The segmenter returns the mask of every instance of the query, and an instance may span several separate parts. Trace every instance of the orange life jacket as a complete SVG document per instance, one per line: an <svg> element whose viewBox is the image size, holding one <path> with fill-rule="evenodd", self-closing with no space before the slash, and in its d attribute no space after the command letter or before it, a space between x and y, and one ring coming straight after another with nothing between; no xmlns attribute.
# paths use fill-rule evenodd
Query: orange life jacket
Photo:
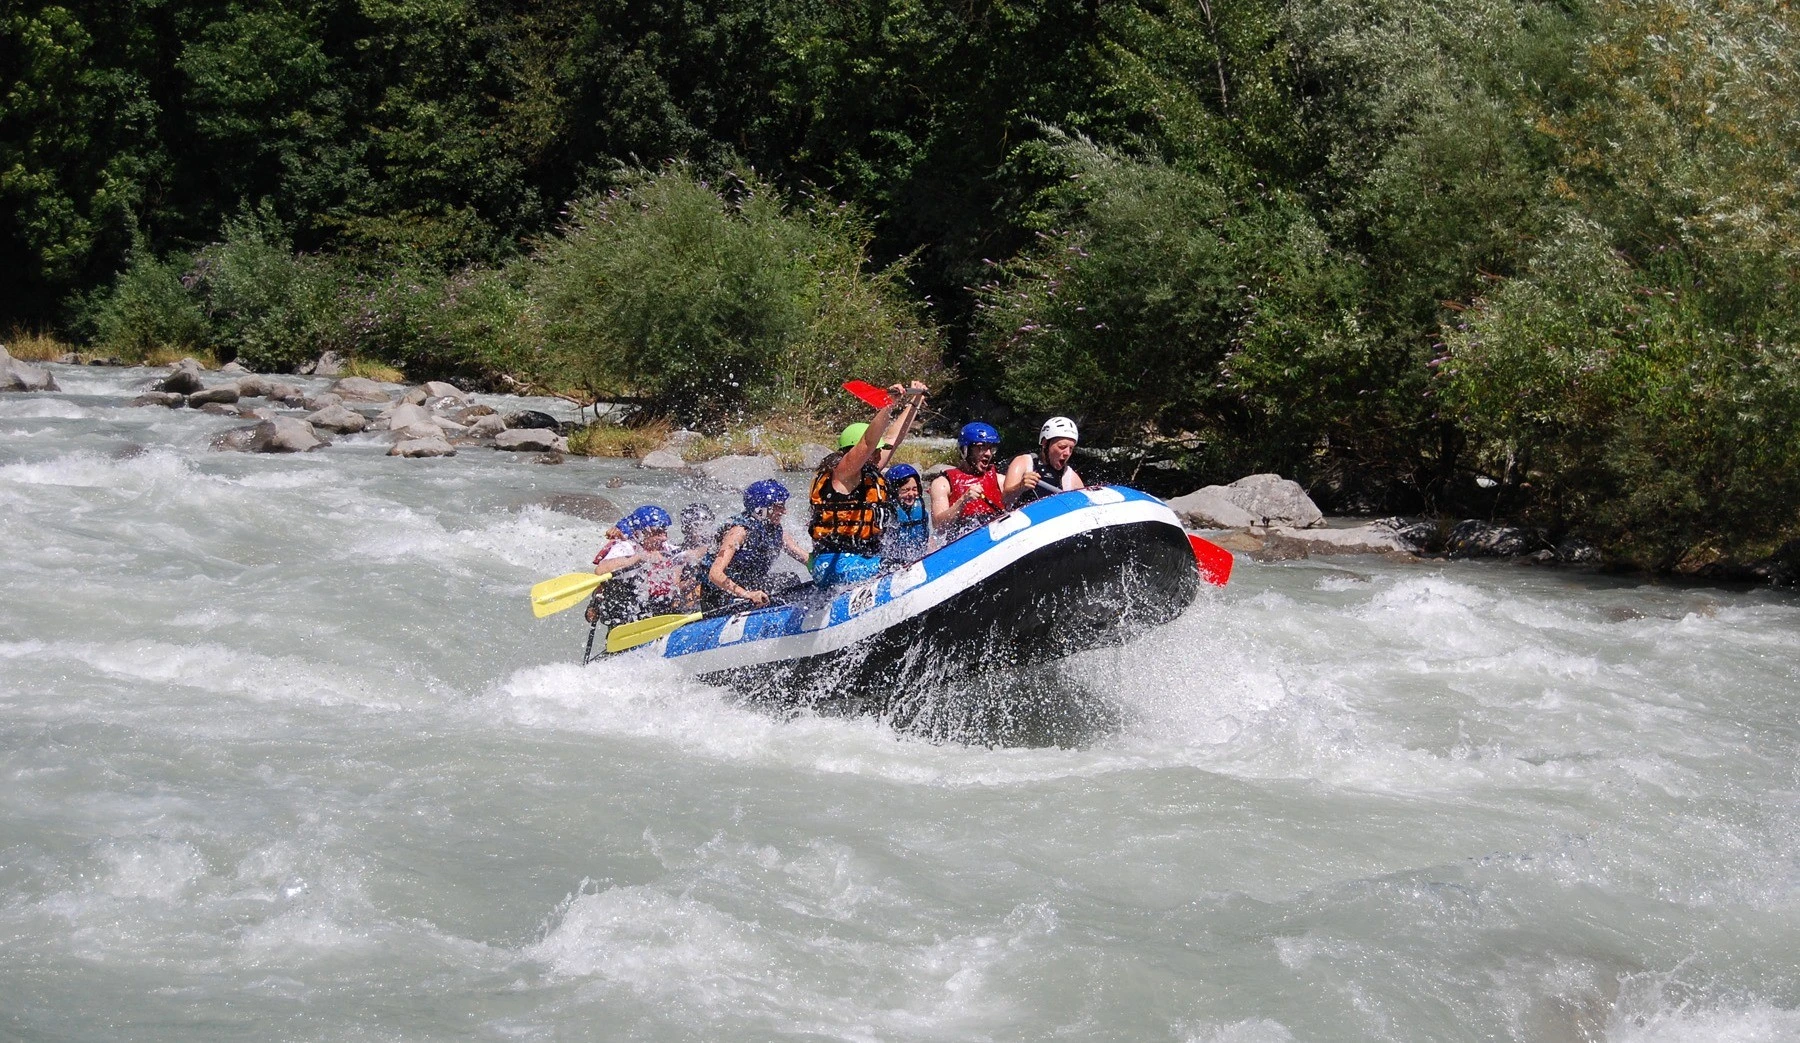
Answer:
<svg viewBox="0 0 1800 1043"><path fill-rule="evenodd" d="M864 466L859 477L859 484L847 494L838 492L832 481L832 467L838 459L835 455L822 464L810 491L811 516L809 532L816 553L849 553L873 556L880 552L883 509L890 499L886 479L872 463Z"/></svg>

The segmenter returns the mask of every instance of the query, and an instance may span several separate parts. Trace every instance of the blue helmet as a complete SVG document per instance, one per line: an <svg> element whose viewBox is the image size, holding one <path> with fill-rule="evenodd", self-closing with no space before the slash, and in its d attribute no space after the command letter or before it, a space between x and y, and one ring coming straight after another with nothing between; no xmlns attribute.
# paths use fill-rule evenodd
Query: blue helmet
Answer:
<svg viewBox="0 0 1800 1043"><path fill-rule="evenodd" d="M962 426L958 439L959 449L966 453L972 445L999 445L1001 440L998 431L990 425L982 422L972 422Z"/></svg>
<svg viewBox="0 0 1800 1043"><path fill-rule="evenodd" d="M750 512L786 502L790 496L789 490L780 482L774 479L763 479L753 483L745 489L743 496L744 509Z"/></svg>
<svg viewBox="0 0 1800 1043"><path fill-rule="evenodd" d="M667 511L655 505L645 505L637 508L618 523L618 530L628 538L635 538L638 534L651 529L668 529L671 524L671 518Z"/></svg>
<svg viewBox="0 0 1800 1043"><path fill-rule="evenodd" d="M886 480L891 486L898 487L905 481L909 479L920 479L920 472L912 465L903 463L894 465L886 470L885 475Z"/></svg>

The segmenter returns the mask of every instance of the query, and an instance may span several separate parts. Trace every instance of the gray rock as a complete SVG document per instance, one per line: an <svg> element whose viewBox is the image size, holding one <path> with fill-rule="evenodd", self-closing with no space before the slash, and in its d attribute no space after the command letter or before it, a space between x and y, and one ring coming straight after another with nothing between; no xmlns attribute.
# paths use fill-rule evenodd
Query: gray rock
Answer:
<svg viewBox="0 0 1800 1043"><path fill-rule="evenodd" d="M304 420L315 427L343 434L360 432L368 426L368 420L363 415L347 408L340 404L331 404L307 414Z"/></svg>
<svg viewBox="0 0 1800 1043"><path fill-rule="evenodd" d="M922 473L922 478L925 484L929 485L930 482L937 477L942 475L952 469L954 465L947 463L939 463L925 469Z"/></svg>
<svg viewBox="0 0 1800 1043"><path fill-rule="evenodd" d="M1351 555L1375 555L1392 556L1395 560L1412 559L1414 547L1398 536L1391 528L1378 522L1349 528L1309 528L1286 526L1270 526L1263 535L1264 544L1256 556L1262 560L1285 560L1318 556Z"/></svg>
<svg viewBox="0 0 1800 1043"><path fill-rule="evenodd" d="M834 451L830 447L815 443L806 443L799 447L799 454L800 470L807 472L816 472L823 460Z"/></svg>
<svg viewBox="0 0 1800 1043"><path fill-rule="evenodd" d="M279 415L267 408L254 408L241 405L237 408L236 415L243 419L262 420L273 420Z"/></svg>
<svg viewBox="0 0 1800 1043"><path fill-rule="evenodd" d="M428 440L434 438L442 439L446 437L445 433L434 423L428 420L389 429L394 442L414 440Z"/></svg>
<svg viewBox="0 0 1800 1043"><path fill-rule="evenodd" d="M404 404L422 405L430 398L423 387L415 387L404 390L397 401Z"/></svg>
<svg viewBox="0 0 1800 1043"><path fill-rule="evenodd" d="M324 392L305 399L303 405L305 409L316 412L332 406L339 406L343 404L343 399L334 393Z"/></svg>
<svg viewBox="0 0 1800 1043"><path fill-rule="evenodd" d="M151 391L139 395L130 401L131 406L160 406L168 408L179 408L185 405L186 400L184 395L165 392Z"/></svg>
<svg viewBox="0 0 1800 1043"><path fill-rule="evenodd" d="M466 407L451 415L458 423L470 424L477 418L485 416L497 415L493 408L482 404L474 404Z"/></svg>
<svg viewBox="0 0 1800 1043"><path fill-rule="evenodd" d="M553 431L538 429L519 429L500 432L495 438L496 447L503 450L537 452L557 449L559 439Z"/></svg>
<svg viewBox="0 0 1800 1043"><path fill-rule="evenodd" d="M338 376L342 372L345 362L341 355L334 351L324 351L314 362L302 364L298 370L301 374L307 374L319 376Z"/></svg>
<svg viewBox="0 0 1800 1043"><path fill-rule="evenodd" d="M727 489L743 490L756 481L778 477L777 461L772 457L762 456L725 456L700 464L696 469L709 480Z"/></svg>
<svg viewBox="0 0 1800 1043"><path fill-rule="evenodd" d="M332 384L327 390L336 394L345 402L388 402L393 398L398 386L358 377L343 377Z"/></svg>
<svg viewBox="0 0 1800 1043"><path fill-rule="evenodd" d="M183 359L175 365L173 372L158 383L155 389L166 392L187 395L202 391L204 386L201 376L202 370L198 363L191 359Z"/></svg>
<svg viewBox="0 0 1800 1043"><path fill-rule="evenodd" d="M68 352L59 356L56 360L59 364L72 365L77 365L81 364L80 356L74 352ZM4 351L4 347L0 346L0 351Z"/></svg>
<svg viewBox="0 0 1800 1043"><path fill-rule="evenodd" d="M303 404L307 397L307 393L305 389L295 384L282 382L271 382L266 386L265 395L270 399L288 404L297 405Z"/></svg>
<svg viewBox="0 0 1800 1043"><path fill-rule="evenodd" d="M474 417L468 427L468 434L475 437L484 438L494 438L507 429L502 418L490 412L489 414Z"/></svg>
<svg viewBox="0 0 1800 1043"><path fill-rule="evenodd" d="M1543 534L1529 529L1501 525L1477 519L1466 519L1453 527L1446 542L1446 550L1451 558L1512 557L1528 554L1541 549L1551 549Z"/></svg>
<svg viewBox="0 0 1800 1043"><path fill-rule="evenodd" d="M305 452L328 445L328 441L319 437L311 425L303 420L290 417L278 417L256 424L252 441L252 451L267 453Z"/></svg>
<svg viewBox="0 0 1800 1043"><path fill-rule="evenodd" d="M214 449L266 453L304 452L330 444L318 437L309 423L289 417L277 417L248 427L231 429L213 440Z"/></svg>
<svg viewBox="0 0 1800 1043"><path fill-rule="evenodd" d="M190 406L211 415L239 417L239 412L234 406L219 402L204 402L195 406L190 399Z"/></svg>
<svg viewBox="0 0 1800 1043"><path fill-rule="evenodd" d="M1209 486L1169 500L1168 504L1182 520L1183 524L1193 528L1214 529L1245 528L1257 523L1259 519L1253 516L1233 501L1220 486Z"/></svg>
<svg viewBox="0 0 1800 1043"><path fill-rule="evenodd" d="M1569 564L1598 564L1602 559L1602 554L1599 548L1591 543L1578 537L1567 537L1555 546L1554 552L1556 560Z"/></svg>
<svg viewBox="0 0 1800 1043"><path fill-rule="evenodd" d="M188 406L198 407L210 404L235 404L240 398L238 387L234 384L227 384L204 389L188 395Z"/></svg>
<svg viewBox="0 0 1800 1043"><path fill-rule="evenodd" d="M523 429L554 430L559 426L555 418L537 410L521 410L504 416L505 425L510 429Z"/></svg>
<svg viewBox="0 0 1800 1043"><path fill-rule="evenodd" d="M451 437L467 435L470 428L443 417L433 417L432 421L445 435Z"/></svg>
<svg viewBox="0 0 1800 1043"><path fill-rule="evenodd" d="M1297 483L1274 474L1259 474L1242 478L1225 487L1209 486L1208 490L1221 490L1226 497L1262 524L1306 528L1323 525L1323 514Z"/></svg>
<svg viewBox="0 0 1800 1043"><path fill-rule="evenodd" d="M445 457L456 455L456 449L440 434L431 437L415 438L398 441L390 448L387 455L411 458Z"/></svg>
<svg viewBox="0 0 1800 1043"><path fill-rule="evenodd" d="M221 366L218 371L222 374L227 374L240 375L253 373L252 371L235 360Z"/></svg>
<svg viewBox="0 0 1800 1043"><path fill-rule="evenodd" d="M638 466L642 468L661 470L681 470L686 468L687 464L677 449L666 443L656 449L643 455L638 461Z"/></svg>
<svg viewBox="0 0 1800 1043"><path fill-rule="evenodd" d="M454 385L441 381L429 381L421 386L428 399L446 399L459 404L466 404L469 400L468 394Z"/></svg>
<svg viewBox="0 0 1800 1043"><path fill-rule="evenodd" d="M676 447L683 447L702 440L704 437L700 432L689 429L676 429L666 438L665 443Z"/></svg>
<svg viewBox="0 0 1800 1043"><path fill-rule="evenodd" d="M399 402L380 412L375 419L374 428L396 430L408 427L433 424L434 418L430 411L418 404Z"/></svg>
<svg viewBox="0 0 1800 1043"><path fill-rule="evenodd" d="M556 465L564 463L566 459L564 452L557 450L551 450L546 452L533 454L528 458L533 464Z"/></svg>
<svg viewBox="0 0 1800 1043"><path fill-rule="evenodd" d="M262 376L254 375L246 375L238 378L234 384L240 397L268 397L273 383Z"/></svg>

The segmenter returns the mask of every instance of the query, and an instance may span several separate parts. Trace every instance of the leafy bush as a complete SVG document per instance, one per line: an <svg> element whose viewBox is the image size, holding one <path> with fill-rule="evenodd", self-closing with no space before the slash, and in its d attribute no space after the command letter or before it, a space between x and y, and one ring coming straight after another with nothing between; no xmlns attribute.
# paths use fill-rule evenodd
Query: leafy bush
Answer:
<svg viewBox="0 0 1800 1043"><path fill-rule="evenodd" d="M109 289L89 299L84 322L92 331L95 345L128 361L140 361L159 349L186 353L205 351L214 335L199 299L183 282L188 269L186 258L158 259L140 246L132 252L127 266Z"/></svg>
<svg viewBox="0 0 1800 1043"><path fill-rule="evenodd" d="M267 372L291 371L326 350L344 352L351 349L339 292L345 273L329 258L296 254L283 227L267 207L225 222L222 240L203 248L195 259L192 283L204 299L224 357L236 357L255 370Z"/></svg>
<svg viewBox="0 0 1800 1043"><path fill-rule="evenodd" d="M1636 267L1610 246L1601 227L1572 218L1562 233L1545 244L1526 275L1501 286L1450 337L1440 383L1444 405L1466 426L1479 461L1510 490L1517 506L1554 529L1572 529L1599 542L1617 560L1661 568L1703 562L1714 555L1763 551L1800 528L1800 330L1795 326L1794 291L1770 285L1771 320L1721 324L1706 281L1679 257L1666 252L1651 269Z"/></svg>
<svg viewBox="0 0 1800 1043"><path fill-rule="evenodd" d="M850 376L884 382L914 376L933 379L938 369L936 332L900 300L900 272L863 273L867 237L846 211L817 204L809 211L787 212L772 187L756 179L731 178L721 191L684 168L674 167L604 196L573 203L560 235L539 245L528 285L541 320L548 372L604 396L639 396L649 411L714 428L732 414L780 409L811 411L842 401L834 387Z"/></svg>

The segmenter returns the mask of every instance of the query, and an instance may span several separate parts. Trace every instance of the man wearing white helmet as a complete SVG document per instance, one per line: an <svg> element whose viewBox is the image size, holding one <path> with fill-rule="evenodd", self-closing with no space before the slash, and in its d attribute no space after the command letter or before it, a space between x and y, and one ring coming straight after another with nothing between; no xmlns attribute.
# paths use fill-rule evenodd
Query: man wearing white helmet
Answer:
<svg viewBox="0 0 1800 1043"><path fill-rule="evenodd" d="M1046 421L1040 431L1039 452L1021 454L1013 459L1007 469L1003 490L1008 505L1021 504L1062 491L1085 488L1084 482L1069 463L1079 438L1078 428L1074 421L1066 417L1056 416Z"/></svg>

